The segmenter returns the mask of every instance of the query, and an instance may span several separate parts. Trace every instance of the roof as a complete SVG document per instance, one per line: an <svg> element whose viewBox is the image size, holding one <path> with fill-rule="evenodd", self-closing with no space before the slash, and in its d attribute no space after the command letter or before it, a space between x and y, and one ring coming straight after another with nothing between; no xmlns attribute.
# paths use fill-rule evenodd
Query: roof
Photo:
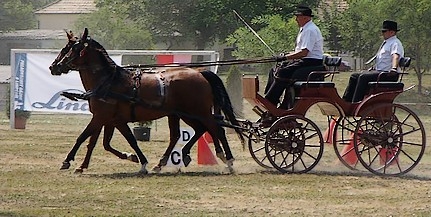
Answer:
<svg viewBox="0 0 431 217"><path fill-rule="evenodd" d="M57 40L64 39L66 38L66 34L64 30L48 30L38 29L35 29L31 30L22 30L7 32L0 32L0 39L3 40L25 40L29 39L34 40L53 40L53 39Z"/></svg>
<svg viewBox="0 0 431 217"><path fill-rule="evenodd" d="M35 14L83 14L90 13L96 10L97 10L96 5L93 0L58 0L44 7L43 8L36 11Z"/></svg>

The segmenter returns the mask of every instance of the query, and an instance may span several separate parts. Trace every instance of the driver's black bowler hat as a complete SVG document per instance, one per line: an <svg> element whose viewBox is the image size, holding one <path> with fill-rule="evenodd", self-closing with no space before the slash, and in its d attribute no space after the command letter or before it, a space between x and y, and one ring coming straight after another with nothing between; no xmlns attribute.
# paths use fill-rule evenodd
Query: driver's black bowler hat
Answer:
<svg viewBox="0 0 431 217"><path fill-rule="evenodd" d="M294 15L299 16L305 16L314 17L313 13L312 15L312 11L309 7L303 6L298 6L295 13L294 14Z"/></svg>
<svg viewBox="0 0 431 217"><path fill-rule="evenodd" d="M400 31L400 29L398 29L397 24L397 22L389 20L385 20L384 22L383 20L382 31L386 31L390 30L395 31Z"/></svg>

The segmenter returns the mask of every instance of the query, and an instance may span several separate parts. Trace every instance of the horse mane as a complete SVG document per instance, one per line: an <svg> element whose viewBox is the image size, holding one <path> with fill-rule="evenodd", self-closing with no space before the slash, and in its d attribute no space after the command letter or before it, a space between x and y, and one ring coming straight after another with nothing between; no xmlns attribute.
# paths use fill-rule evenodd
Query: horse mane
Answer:
<svg viewBox="0 0 431 217"><path fill-rule="evenodd" d="M126 79L131 75L131 71L128 70L122 67L117 65L111 58L104 47L94 39L91 39L91 41L95 47L95 50L100 52L100 53L108 65L109 70L112 74L112 81L120 81L124 79L128 80Z"/></svg>
<svg viewBox="0 0 431 217"><path fill-rule="evenodd" d="M110 57L107 52L105 48L99 43L96 40L92 39L91 38L91 42L95 45L95 49L100 52L102 56L103 56L110 68L114 69L118 67L119 67Z"/></svg>

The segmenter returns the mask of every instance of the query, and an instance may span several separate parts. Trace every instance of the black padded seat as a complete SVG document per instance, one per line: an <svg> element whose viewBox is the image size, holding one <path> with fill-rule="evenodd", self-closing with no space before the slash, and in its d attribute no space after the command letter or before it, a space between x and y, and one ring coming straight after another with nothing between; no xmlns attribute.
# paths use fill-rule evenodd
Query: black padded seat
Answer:
<svg viewBox="0 0 431 217"><path fill-rule="evenodd" d="M298 69L293 73L292 78L299 81L305 81L308 79L315 81L323 81L324 79L324 74L312 74L309 79L309 74L314 71L326 71L326 68L322 65L320 66L309 66Z"/></svg>
<svg viewBox="0 0 431 217"><path fill-rule="evenodd" d="M304 88L302 87L311 88L324 88L322 87L329 88L333 88L335 87L335 83L331 82L319 81L312 81L308 82L304 81L294 82L294 88Z"/></svg>
<svg viewBox="0 0 431 217"><path fill-rule="evenodd" d="M339 67L341 65L342 59L341 57L333 57L325 56L324 59L324 64L327 66L332 66Z"/></svg>
<svg viewBox="0 0 431 217"><path fill-rule="evenodd" d="M404 88L404 83L398 82L394 82L382 81L380 82L369 82L369 87L387 88L400 89Z"/></svg>

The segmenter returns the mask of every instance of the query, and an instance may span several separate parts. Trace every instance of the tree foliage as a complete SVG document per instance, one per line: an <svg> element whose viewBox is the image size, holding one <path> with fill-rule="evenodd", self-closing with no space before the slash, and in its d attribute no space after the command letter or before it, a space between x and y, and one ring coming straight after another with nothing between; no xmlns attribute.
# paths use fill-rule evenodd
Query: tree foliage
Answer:
<svg viewBox="0 0 431 217"><path fill-rule="evenodd" d="M26 3L20 0L4 0L0 5L0 31L7 31L27 29L36 27L36 23L33 12L32 13L33 8L30 3Z"/></svg>
<svg viewBox="0 0 431 217"><path fill-rule="evenodd" d="M30 29L35 28L37 24L33 11L56 0L2 0L0 6L0 31L8 31Z"/></svg>
<svg viewBox="0 0 431 217"><path fill-rule="evenodd" d="M106 49L152 49L154 45L151 34L147 27L136 21L131 19L128 15L129 9L133 7L133 5L122 5L122 7L114 7L111 5L101 5L98 11L87 15L83 15L75 24L75 26L80 32L86 27L88 28L92 37L97 39Z"/></svg>
<svg viewBox="0 0 431 217"><path fill-rule="evenodd" d="M247 27L241 27L228 37L227 40L228 44L235 46L237 48L233 53L233 55L241 58L261 57L275 55L279 53L286 52L293 50L295 45L295 39L298 32L298 27L294 18L292 18L286 23L280 15L274 15L272 16L264 16L256 18L251 21L251 26L263 26L257 33L272 50L268 49ZM275 52L273 54L271 50Z"/></svg>

